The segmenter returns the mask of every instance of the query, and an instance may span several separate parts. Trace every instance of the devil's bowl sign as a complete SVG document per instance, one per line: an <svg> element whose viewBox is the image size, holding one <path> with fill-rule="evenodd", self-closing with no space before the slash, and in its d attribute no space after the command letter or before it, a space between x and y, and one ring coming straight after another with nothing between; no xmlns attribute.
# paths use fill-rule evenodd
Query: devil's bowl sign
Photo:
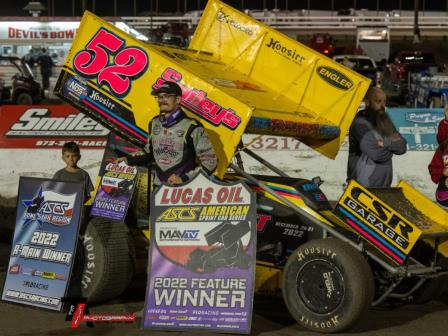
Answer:
<svg viewBox="0 0 448 336"><path fill-rule="evenodd" d="M202 173L188 184L174 187L164 186L158 190L153 198L151 206L151 231L150 272L143 323L144 328L172 330L203 330L238 333L249 333L250 329L255 265L256 229L256 206L255 199L249 188L243 183L224 184L212 182Z"/></svg>

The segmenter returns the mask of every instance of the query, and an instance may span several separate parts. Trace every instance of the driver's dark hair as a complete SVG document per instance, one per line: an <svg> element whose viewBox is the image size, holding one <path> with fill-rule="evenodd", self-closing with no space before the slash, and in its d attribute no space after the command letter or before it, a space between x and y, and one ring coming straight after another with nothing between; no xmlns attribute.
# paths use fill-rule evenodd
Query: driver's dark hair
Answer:
<svg viewBox="0 0 448 336"><path fill-rule="evenodd" d="M64 154L66 152L74 153L75 154L80 155L80 149L76 142L70 141L72 142L68 142L64 143L63 147L62 148L62 154Z"/></svg>

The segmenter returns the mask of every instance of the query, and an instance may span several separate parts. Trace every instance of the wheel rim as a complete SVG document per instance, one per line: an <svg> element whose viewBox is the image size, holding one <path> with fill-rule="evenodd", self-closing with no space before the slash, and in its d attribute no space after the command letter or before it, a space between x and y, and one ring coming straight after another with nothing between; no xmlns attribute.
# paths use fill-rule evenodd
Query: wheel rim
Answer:
<svg viewBox="0 0 448 336"><path fill-rule="evenodd" d="M310 311L319 314L326 314L331 312L338 308L342 302L345 296L344 281L343 277L339 269L332 264L324 260L314 260L305 264L300 270L297 275L296 283L297 285L297 293L304 304Z"/></svg>

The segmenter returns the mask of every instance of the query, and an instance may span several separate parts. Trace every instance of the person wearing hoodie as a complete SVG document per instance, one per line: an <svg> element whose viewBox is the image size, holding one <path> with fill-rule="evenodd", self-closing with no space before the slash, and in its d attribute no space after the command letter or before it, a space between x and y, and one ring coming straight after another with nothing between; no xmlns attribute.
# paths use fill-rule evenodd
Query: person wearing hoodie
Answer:
<svg viewBox="0 0 448 336"><path fill-rule="evenodd" d="M436 200L439 205L444 208L448 210L448 105L445 108L445 118L441 120L438 127L437 138L439 145L433 156L432 160L428 167L429 171L432 181L438 185L436 191Z"/></svg>
<svg viewBox="0 0 448 336"><path fill-rule="evenodd" d="M352 124L349 131L349 155L347 171L347 181L353 179L365 187L390 187L392 182L393 174L392 158L394 154L399 155L406 153L407 149L407 142L398 132L389 117L385 111L386 101L386 94L379 88L375 87L371 87L368 91L365 98L365 109L359 111Z"/></svg>

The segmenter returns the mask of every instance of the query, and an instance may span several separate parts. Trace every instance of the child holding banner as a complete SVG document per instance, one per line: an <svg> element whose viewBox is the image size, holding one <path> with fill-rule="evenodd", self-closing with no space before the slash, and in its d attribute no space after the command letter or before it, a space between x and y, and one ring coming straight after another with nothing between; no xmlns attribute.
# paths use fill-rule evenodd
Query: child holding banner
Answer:
<svg viewBox="0 0 448 336"><path fill-rule="evenodd" d="M445 109L445 118L439 123L437 135L437 139L439 143L439 146L435 153L431 162L428 167L431 177L432 181L438 184L436 192L436 199L439 205L444 208L448 210L448 105Z"/></svg>
<svg viewBox="0 0 448 336"><path fill-rule="evenodd" d="M84 201L88 200L91 196L91 192L93 191L93 186L89 176L87 172L81 168L80 169L77 165L81 157L79 146L74 142L67 142L63 145L62 152L62 159L66 165L66 167L58 171L54 174L53 179L74 182L82 182L84 186Z"/></svg>

